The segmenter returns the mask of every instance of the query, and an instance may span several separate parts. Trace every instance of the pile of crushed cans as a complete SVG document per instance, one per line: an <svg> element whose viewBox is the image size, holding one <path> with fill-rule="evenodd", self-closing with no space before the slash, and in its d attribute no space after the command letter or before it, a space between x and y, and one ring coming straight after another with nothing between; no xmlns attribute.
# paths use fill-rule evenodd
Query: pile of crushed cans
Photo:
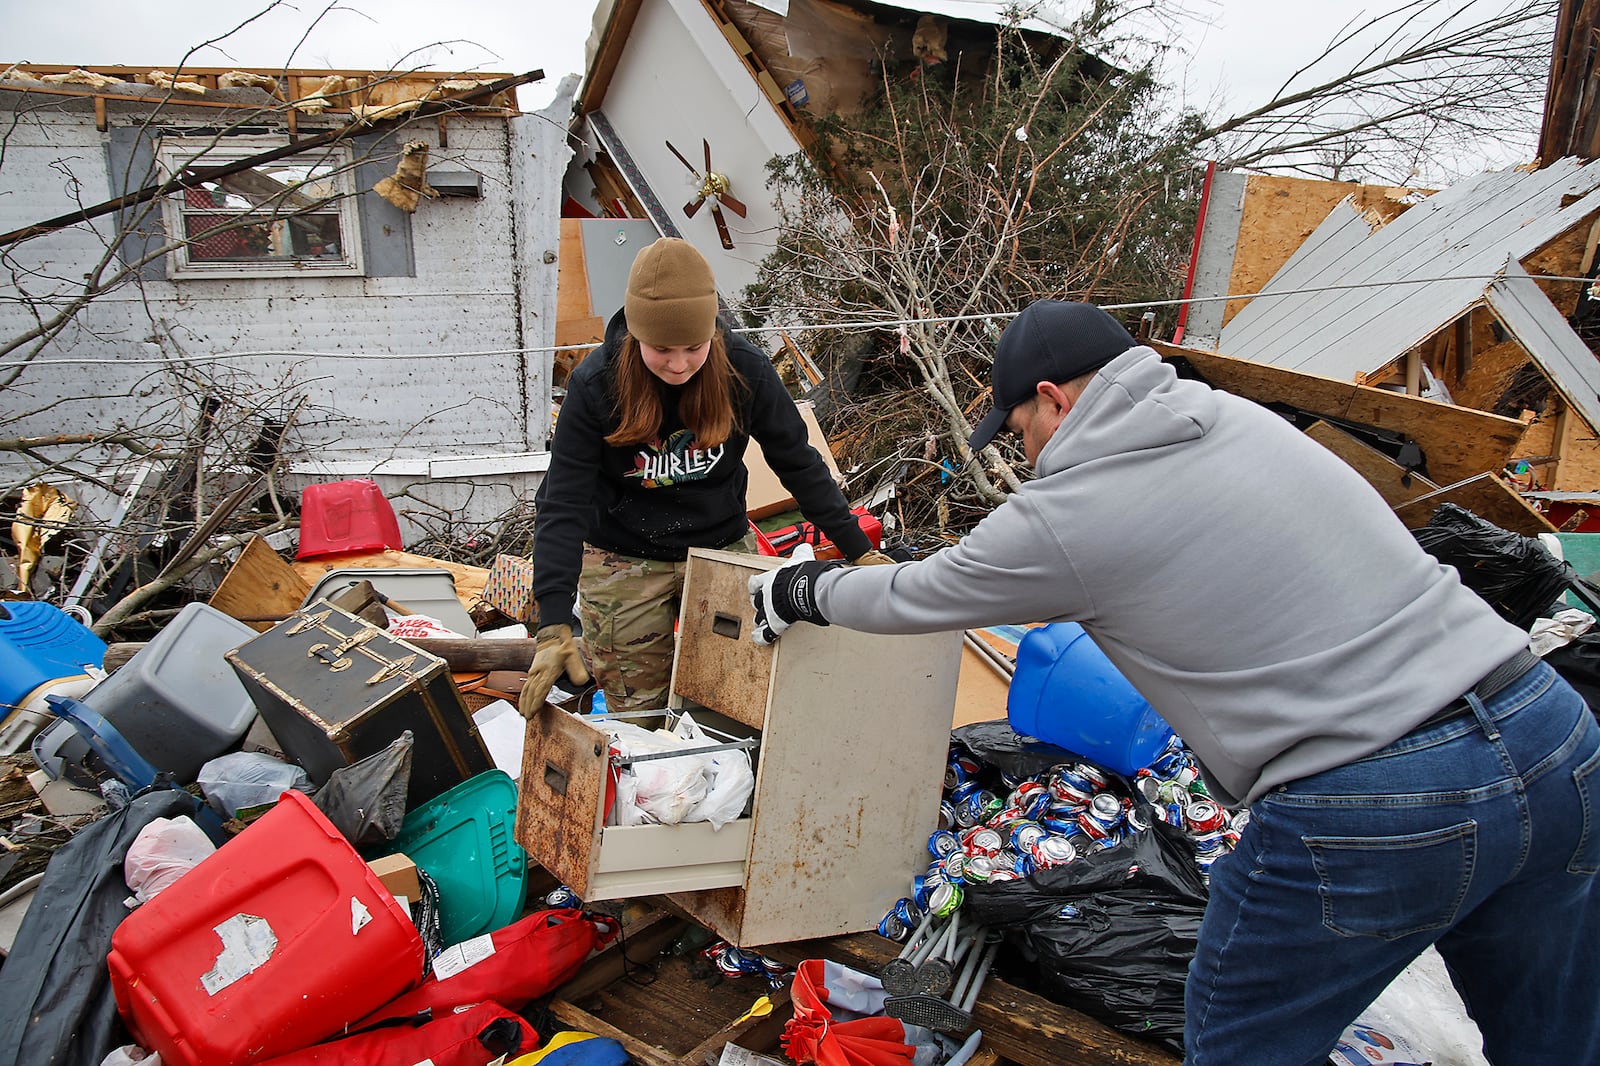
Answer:
<svg viewBox="0 0 1600 1066"><path fill-rule="evenodd" d="M946 771L939 827L929 838L930 866L914 878L912 896L901 898L879 923L879 934L902 943L926 914L947 915L961 907L965 885L1015 880L1043 869L1066 865L1087 854L1113 847L1132 835L1148 830L1154 818L1187 830L1193 843L1197 868L1208 883L1211 865L1235 846L1249 815L1246 809L1231 814L1211 799L1189 751L1175 735L1156 759L1135 774L1131 795L1124 779L1086 761L1059 764L1035 776L1017 779L988 767L959 745L952 745ZM984 786L979 780L998 780L1005 794Z"/></svg>

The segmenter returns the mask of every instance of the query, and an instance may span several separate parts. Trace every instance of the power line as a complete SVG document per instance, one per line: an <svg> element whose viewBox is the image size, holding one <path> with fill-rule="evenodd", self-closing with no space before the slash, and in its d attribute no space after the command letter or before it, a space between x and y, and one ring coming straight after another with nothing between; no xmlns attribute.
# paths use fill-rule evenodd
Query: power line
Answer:
<svg viewBox="0 0 1600 1066"><path fill-rule="evenodd" d="M152 358L139 359L63 358L0 362L0 369L49 366L123 366L180 364L186 366L262 358L369 360L461 359L592 350L596 343L442 352L435 351L406 353L291 350L250 350L176 359ZM1492 281L1503 275L1496 273L1455 275L1312 286L1268 292L1248 293L1097 305L1108 311L1129 310L1235 300L1251 300L1328 292L1457 281ZM969 315L920 317L911 319L890 318L752 327L736 331L742 334L763 334L831 329L891 329L914 325L939 325L1013 318L1018 312L1011 311ZM1533 280L1593 284L1597 279L1578 276L1540 274L1530 276Z"/></svg>

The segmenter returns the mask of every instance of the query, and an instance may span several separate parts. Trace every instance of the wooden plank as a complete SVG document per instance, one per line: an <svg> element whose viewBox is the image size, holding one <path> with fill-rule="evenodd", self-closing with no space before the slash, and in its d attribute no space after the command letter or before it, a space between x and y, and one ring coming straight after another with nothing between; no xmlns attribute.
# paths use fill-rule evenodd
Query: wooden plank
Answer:
<svg viewBox="0 0 1600 1066"><path fill-rule="evenodd" d="M553 1000L548 1007L549 1013L559 1021L576 1030L612 1039L621 1044L633 1062L639 1066L675 1066L679 1058L660 1046L649 1044L636 1038L631 1034L564 1000Z"/></svg>
<svg viewBox="0 0 1600 1066"><path fill-rule="evenodd" d="M1394 509L1408 529L1418 529L1425 525L1438 506L1445 502L1453 503L1506 530L1528 536L1557 532L1556 528L1499 477L1491 473L1484 473L1430 493Z"/></svg>
<svg viewBox="0 0 1600 1066"><path fill-rule="evenodd" d="M1327 423L1319 421L1306 429L1306 435L1326 447L1369 481L1391 507L1395 508L1418 497L1438 490L1439 486L1415 472L1407 475L1404 469L1384 454L1350 434Z"/></svg>
<svg viewBox="0 0 1600 1066"><path fill-rule="evenodd" d="M1016 987L991 975L985 982L973 1010L975 1027L983 1030L983 1044L1017 1066L1178 1066L1180 1058L1158 1045L1121 1032L1089 1016ZM899 945L871 933L763 947L762 953L793 966L810 957L830 959L865 972L876 973L896 954Z"/></svg>
<svg viewBox="0 0 1600 1066"><path fill-rule="evenodd" d="M209 600L210 606L236 619L246 619L291 613L302 605L312 586L261 537L252 537ZM270 621L246 622L259 632L264 632L276 623Z"/></svg>
<svg viewBox="0 0 1600 1066"><path fill-rule="evenodd" d="M644 965L668 948L688 928L689 922L675 914L659 910L651 912L638 921L624 926L623 936L585 962L581 971L571 980L554 991L554 998L580 1003L626 975L630 969Z"/></svg>
<svg viewBox="0 0 1600 1066"><path fill-rule="evenodd" d="M565 218L560 220L558 267L558 291L555 342L557 346L598 344L603 340L605 324L602 318L594 314L582 236L582 219ZM555 352L554 363L557 384L561 383L587 353L581 349Z"/></svg>
<svg viewBox="0 0 1600 1066"><path fill-rule="evenodd" d="M724 1047L731 1043L751 1051L776 1048L783 1029L794 1016L789 987L785 987L767 993L771 1006L769 1012L737 1019L708 1036L678 1060L679 1066L704 1066L718 1061Z"/></svg>
<svg viewBox="0 0 1600 1066"><path fill-rule="evenodd" d="M1517 445L1525 428L1520 421L1465 408L1261 363L1154 341L1150 345L1167 358L1185 358L1212 386L1260 403L1287 403L1318 415L1379 427L1409 436L1423 448L1433 481L1448 485L1488 471L1501 470Z"/></svg>

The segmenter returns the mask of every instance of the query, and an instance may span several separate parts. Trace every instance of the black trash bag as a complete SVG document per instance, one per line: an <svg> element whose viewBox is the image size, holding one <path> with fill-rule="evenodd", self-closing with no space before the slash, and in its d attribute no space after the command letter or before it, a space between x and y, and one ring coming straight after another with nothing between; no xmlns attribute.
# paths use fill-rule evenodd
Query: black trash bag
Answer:
<svg viewBox="0 0 1600 1066"><path fill-rule="evenodd" d="M0 974L0 1066L28 1066L45 1062L59 1066L98 1066L113 1049L130 1042L116 1010L106 959L116 927L130 913L123 901L132 894L123 875L125 855L140 832L155 819L196 815L196 799L185 791L166 788L145 791L123 807L80 830L53 853Z"/></svg>
<svg viewBox="0 0 1600 1066"><path fill-rule="evenodd" d="M414 737L408 729L381 751L332 772L324 785L312 798L316 806L340 831L352 845L358 848L392 841L400 831L406 812L407 793L413 762Z"/></svg>
<svg viewBox="0 0 1600 1066"><path fill-rule="evenodd" d="M1195 867L1192 847L1183 831L1159 821L1114 847L1086 855L1066 865L1042 870L1024 879L967 886L962 918L1000 930L1019 957L1002 966L1009 980L1124 1031L1181 1046L1184 1020L1184 986L1209 892Z"/></svg>
<svg viewBox="0 0 1600 1066"><path fill-rule="evenodd" d="M982 763L1008 776L1018 779L1038 775L1057 765L1079 761L1082 757L1055 745L1016 734L1005 718L960 726L951 731L952 741L961 745Z"/></svg>
<svg viewBox="0 0 1600 1066"><path fill-rule="evenodd" d="M1462 582L1492 606L1501 617L1527 631L1538 617L1549 615L1557 599L1571 587L1587 602L1595 589L1567 564L1553 555L1537 538L1527 537L1503 529L1454 504L1443 503L1423 528L1413 531L1413 536L1432 556L1459 571Z"/></svg>
<svg viewBox="0 0 1600 1066"><path fill-rule="evenodd" d="M1585 633L1564 646L1554 649L1543 656L1544 660L1579 692L1592 712L1600 717L1600 634Z"/></svg>

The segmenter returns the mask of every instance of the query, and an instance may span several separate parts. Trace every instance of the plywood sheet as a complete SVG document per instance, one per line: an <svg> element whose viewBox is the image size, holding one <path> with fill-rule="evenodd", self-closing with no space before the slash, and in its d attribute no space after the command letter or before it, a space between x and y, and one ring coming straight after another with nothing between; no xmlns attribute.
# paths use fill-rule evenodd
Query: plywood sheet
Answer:
<svg viewBox="0 0 1600 1066"><path fill-rule="evenodd" d="M1487 471L1501 471L1525 430L1520 421L1465 408L1270 365L1152 341L1152 346L1168 358L1185 358L1215 387L1261 403L1285 402L1318 415L1387 429L1411 437L1423 448L1433 480L1446 486Z"/></svg>
<svg viewBox="0 0 1600 1066"><path fill-rule="evenodd" d="M1317 441L1351 466L1372 484L1393 509L1421 496L1437 491L1439 486L1416 473L1407 474L1403 468L1381 452L1346 432L1324 422L1318 422L1306 430L1306 435Z"/></svg>
<svg viewBox="0 0 1600 1066"><path fill-rule="evenodd" d="M555 344L559 347L571 345L594 345L603 340L605 324L601 317L594 314L582 237L582 219L564 217L560 222L558 287ZM584 349L557 352L554 359L555 375L558 382L563 381L586 353Z"/></svg>
<svg viewBox="0 0 1600 1066"><path fill-rule="evenodd" d="M1424 526L1438 506L1446 502L1453 503L1504 529L1526 536L1557 532L1555 527L1496 475L1486 473L1456 484L1451 485L1394 509L1407 528L1415 530Z"/></svg>
<svg viewBox="0 0 1600 1066"><path fill-rule="evenodd" d="M312 586L261 537L252 537L209 600L210 606L236 619L265 618L292 613L302 605ZM251 621L246 623L263 633L275 623L269 621Z"/></svg>
<svg viewBox="0 0 1600 1066"><path fill-rule="evenodd" d="M1412 193L1411 189L1266 175L1251 175L1247 180L1236 245L1233 269L1228 285L1228 293L1257 293L1337 205L1347 197L1354 197L1356 209L1371 218L1375 225L1386 223L1406 207L1401 198ZM1224 325L1249 302L1247 298L1228 301L1223 316Z"/></svg>

